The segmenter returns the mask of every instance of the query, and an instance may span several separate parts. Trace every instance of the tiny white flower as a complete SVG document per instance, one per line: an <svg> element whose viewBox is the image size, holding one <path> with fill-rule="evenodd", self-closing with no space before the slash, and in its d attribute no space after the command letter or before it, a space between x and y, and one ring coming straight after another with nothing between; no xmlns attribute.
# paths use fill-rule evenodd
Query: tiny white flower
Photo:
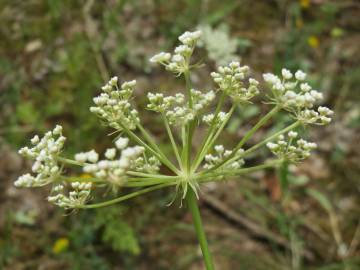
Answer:
<svg viewBox="0 0 360 270"><path fill-rule="evenodd" d="M170 60L171 56L171 54L170 53L160 52L161 53L157 54L150 58L150 62L154 63L158 63L167 62Z"/></svg>
<svg viewBox="0 0 360 270"><path fill-rule="evenodd" d="M56 135L60 135L62 132L62 126L58 125L57 124L53 131L53 134Z"/></svg>
<svg viewBox="0 0 360 270"><path fill-rule="evenodd" d="M293 131L290 131L288 134L289 137L292 138L296 138L298 135L298 133Z"/></svg>
<svg viewBox="0 0 360 270"><path fill-rule="evenodd" d="M36 135L31 139L31 143L34 145L37 144L40 140L38 135Z"/></svg>
<svg viewBox="0 0 360 270"><path fill-rule="evenodd" d="M306 76L306 72L305 74L302 70L298 70L295 74L295 78L300 81L301 81L305 80Z"/></svg>
<svg viewBox="0 0 360 270"><path fill-rule="evenodd" d="M123 148L127 147L128 143L129 143L129 139L124 137L119 137L115 142L115 146L120 150L125 149Z"/></svg>
<svg viewBox="0 0 360 270"><path fill-rule="evenodd" d="M222 145L216 145L214 148L216 152L220 154L224 152L224 146Z"/></svg>
<svg viewBox="0 0 360 270"><path fill-rule="evenodd" d="M288 80L292 78L293 74L287 69L283 68L282 70L282 74L283 78L287 79Z"/></svg>
<svg viewBox="0 0 360 270"><path fill-rule="evenodd" d="M307 92L311 90L312 89L310 85L307 83L301 83L300 85L300 89L305 92Z"/></svg>
<svg viewBox="0 0 360 270"><path fill-rule="evenodd" d="M115 76L111 78L109 82L111 85L116 86L118 82L118 78L119 77Z"/></svg>
<svg viewBox="0 0 360 270"><path fill-rule="evenodd" d="M99 157L98 153L94 150L90 150L92 151L87 152L87 160L88 160L93 163L97 162Z"/></svg>
<svg viewBox="0 0 360 270"><path fill-rule="evenodd" d="M114 148L110 148L108 149L107 149L105 153L105 157L109 159L114 159L116 155L116 149Z"/></svg>
<svg viewBox="0 0 360 270"><path fill-rule="evenodd" d="M76 161L83 163L86 162L87 158L87 154L82 152L80 153L75 154L75 157L74 157Z"/></svg>

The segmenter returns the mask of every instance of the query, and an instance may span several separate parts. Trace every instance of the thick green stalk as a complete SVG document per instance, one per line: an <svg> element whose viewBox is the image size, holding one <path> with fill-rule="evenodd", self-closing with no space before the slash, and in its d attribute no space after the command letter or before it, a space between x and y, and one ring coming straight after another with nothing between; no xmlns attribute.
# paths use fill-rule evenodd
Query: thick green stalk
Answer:
<svg viewBox="0 0 360 270"><path fill-rule="evenodd" d="M214 270L214 266L211 254L210 254L206 237L202 223L200 213L197 202L197 199L193 190L191 188L187 191L186 198L187 204L189 208L192 215L194 226L202 252L205 264L207 270Z"/></svg>

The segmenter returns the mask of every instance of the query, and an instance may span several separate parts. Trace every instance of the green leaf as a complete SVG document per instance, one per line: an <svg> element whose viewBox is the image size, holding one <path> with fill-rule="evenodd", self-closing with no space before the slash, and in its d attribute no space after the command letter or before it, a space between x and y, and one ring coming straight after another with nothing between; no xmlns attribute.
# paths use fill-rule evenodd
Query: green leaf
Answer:
<svg viewBox="0 0 360 270"><path fill-rule="evenodd" d="M313 189L308 189L307 192L307 194L314 198L316 200L317 200L320 205L325 209L330 212L333 210L332 204L331 203L327 197L324 194L317 190Z"/></svg>
<svg viewBox="0 0 360 270"><path fill-rule="evenodd" d="M122 214L126 209L122 206L114 206L107 209L107 211L100 210L96 212L95 225L94 223L95 228L103 228L102 237L103 242L110 245L113 250L120 252L128 252L134 255L139 255L140 251L138 240L134 231L127 222L122 219Z"/></svg>

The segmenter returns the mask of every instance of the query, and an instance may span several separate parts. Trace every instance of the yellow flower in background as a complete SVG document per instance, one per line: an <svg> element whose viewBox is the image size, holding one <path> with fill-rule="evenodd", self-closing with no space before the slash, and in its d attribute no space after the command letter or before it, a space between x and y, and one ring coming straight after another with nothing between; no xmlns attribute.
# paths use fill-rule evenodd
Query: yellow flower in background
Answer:
<svg viewBox="0 0 360 270"><path fill-rule="evenodd" d="M301 7L305 9L309 8L310 4L310 0L299 0L300 4Z"/></svg>
<svg viewBox="0 0 360 270"><path fill-rule="evenodd" d="M318 48L320 44L320 42L318 38L315 36L313 35L309 37L307 41L309 46L313 48Z"/></svg>
<svg viewBox="0 0 360 270"><path fill-rule="evenodd" d="M56 240L52 248L53 253L58 254L62 252L67 250L69 246L69 242L68 238L63 237Z"/></svg>
<svg viewBox="0 0 360 270"><path fill-rule="evenodd" d="M89 174L83 173L85 174L81 174L80 177L81 178L88 179L86 178L91 178L93 177Z"/></svg>
<svg viewBox="0 0 360 270"><path fill-rule="evenodd" d="M297 18L295 22L296 27L299 29L303 27L304 26L304 22L301 18Z"/></svg>

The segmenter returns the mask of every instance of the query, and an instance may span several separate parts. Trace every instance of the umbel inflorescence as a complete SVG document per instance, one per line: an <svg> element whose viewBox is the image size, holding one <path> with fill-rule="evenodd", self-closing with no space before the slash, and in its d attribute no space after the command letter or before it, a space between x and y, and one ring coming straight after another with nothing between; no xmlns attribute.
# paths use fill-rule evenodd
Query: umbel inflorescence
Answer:
<svg viewBox="0 0 360 270"><path fill-rule="evenodd" d="M147 92L148 102L146 109L154 112L153 117L161 117L173 152L167 152L159 146L155 137L142 125L140 115L134 103L135 80L120 84L117 77L113 77L101 90L101 94L93 99L94 105L89 109L106 125L114 129L116 136L112 145L101 154L94 150L78 153L72 159L62 155L65 141L61 126L57 126L41 138L37 135L31 139L32 146L23 148L18 152L26 158L33 160L32 173L20 176L15 182L16 187L38 187L48 185L52 186L48 201L66 209L99 207L112 204L155 190L173 186L183 199L190 190L198 196L202 183L213 181L220 181L230 177L277 166L283 162L297 163L308 157L316 145L301 138L295 130L302 126L307 127L312 124L323 125L330 123L333 112L329 108L316 106L323 98L321 93L313 89L306 81L306 74L298 69L295 74L284 68L279 76L268 73L263 75L264 85L250 76L251 72L248 66L235 62L220 67L209 75L214 82L214 90L193 89L189 74L200 65L192 61L192 56L197 43L201 36L201 32L186 32L179 37L180 45L171 53L162 52L152 57L150 61L164 66L166 70L184 78L185 90L172 96L154 92ZM244 136L232 149L225 149L219 138L234 112L252 101L259 94L266 97L264 101L272 107ZM256 131L281 111L288 113L293 120L289 125L250 147L246 144ZM246 167L246 156L264 146L275 155L273 159L262 164ZM114 190L125 194L117 198L101 202L89 203L95 199L96 190L105 190L110 187ZM90 177L85 178L69 175L66 166L77 166ZM196 128L204 124L206 131L200 142L193 146Z"/></svg>

